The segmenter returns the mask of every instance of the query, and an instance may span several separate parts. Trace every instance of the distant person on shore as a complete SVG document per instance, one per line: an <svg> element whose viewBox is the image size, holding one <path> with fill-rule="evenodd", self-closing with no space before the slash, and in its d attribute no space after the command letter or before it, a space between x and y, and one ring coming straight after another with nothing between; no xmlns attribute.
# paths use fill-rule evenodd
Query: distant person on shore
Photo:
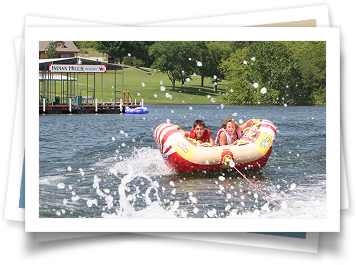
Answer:
<svg viewBox="0 0 357 265"><path fill-rule="evenodd" d="M193 126L193 128L189 131L180 130L180 132L184 134L184 136L189 138L194 139L200 144L207 142L213 146L214 146L214 141L213 139L211 130L207 129L205 126L205 122L201 120L195 120Z"/></svg>
<svg viewBox="0 0 357 265"><path fill-rule="evenodd" d="M245 124L239 125L238 122L233 118L227 118L223 123L217 134L217 136L215 140L215 144L220 146L227 145L237 144L237 141L241 138L242 134L241 131L242 131L246 128L251 125L255 122L255 119L251 119L244 123Z"/></svg>

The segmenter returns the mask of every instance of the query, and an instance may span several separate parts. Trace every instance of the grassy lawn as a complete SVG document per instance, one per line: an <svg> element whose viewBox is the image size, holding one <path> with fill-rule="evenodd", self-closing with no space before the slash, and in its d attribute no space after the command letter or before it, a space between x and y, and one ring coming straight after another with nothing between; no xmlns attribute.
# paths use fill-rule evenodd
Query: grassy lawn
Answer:
<svg viewBox="0 0 357 265"><path fill-rule="evenodd" d="M172 89L172 84L166 74L160 73L154 70L146 69L139 69L132 67L124 69L124 91L129 91L132 98L132 103L136 99L138 103L144 98L144 104L223 104L223 93L225 93L228 82L222 81L218 83L218 92L214 92L214 85L211 78L205 78L204 87L200 87L200 76L192 76L190 81L185 83L184 87L181 87L181 82L176 82L176 87L174 92ZM104 102L114 101L115 95L114 91L115 81L115 76L114 71L109 71L103 75L103 94ZM87 74L79 74L79 87L82 96L87 96ZM102 92L102 85L101 74L95 74L96 94L96 98L101 102ZM122 83L122 71L117 71L116 76L117 95L116 100L118 103L121 97ZM93 91L94 85L94 74L88 74L88 89ZM93 97L93 92L89 92L88 95ZM162 86L166 87L164 91L160 90ZM165 97L168 92L172 97ZM163 84L160 84L161 80Z"/></svg>

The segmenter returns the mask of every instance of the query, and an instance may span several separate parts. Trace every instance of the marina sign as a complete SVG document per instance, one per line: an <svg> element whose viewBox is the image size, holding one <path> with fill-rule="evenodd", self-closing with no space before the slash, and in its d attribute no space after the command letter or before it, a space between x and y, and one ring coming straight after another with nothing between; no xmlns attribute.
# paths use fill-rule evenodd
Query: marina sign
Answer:
<svg viewBox="0 0 357 265"><path fill-rule="evenodd" d="M106 65L92 65L72 64L50 64L49 67L49 72L56 73L106 73Z"/></svg>

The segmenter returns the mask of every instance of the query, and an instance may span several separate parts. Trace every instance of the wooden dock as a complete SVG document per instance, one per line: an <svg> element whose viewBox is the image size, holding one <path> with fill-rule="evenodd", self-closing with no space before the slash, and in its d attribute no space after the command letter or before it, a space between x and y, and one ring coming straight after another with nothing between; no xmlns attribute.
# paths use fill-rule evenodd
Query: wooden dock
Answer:
<svg viewBox="0 0 357 265"><path fill-rule="evenodd" d="M141 103L135 104L133 103L129 105L128 104L122 105L116 105L112 103L98 103L97 105L93 104L79 105L57 104L46 104L45 107L43 105L39 105L39 114L97 114L95 113L102 114L116 114L125 113L125 108L128 107L133 108L141 106Z"/></svg>

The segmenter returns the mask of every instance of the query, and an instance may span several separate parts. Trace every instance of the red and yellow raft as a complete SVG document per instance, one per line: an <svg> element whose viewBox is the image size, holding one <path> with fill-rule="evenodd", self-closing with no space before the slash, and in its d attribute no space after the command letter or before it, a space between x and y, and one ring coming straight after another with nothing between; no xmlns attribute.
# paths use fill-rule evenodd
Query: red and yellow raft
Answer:
<svg viewBox="0 0 357 265"><path fill-rule="evenodd" d="M236 168L243 170L258 170L263 168L266 164L272 149L276 134L276 128L274 124L268 120L262 120L257 120L243 132L244 134L239 141L237 145L215 146L211 146L207 143L202 145L197 143L194 139L186 138L180 131L178 126L167 123L162 124L157 127L154 132L154 137L159 149L166 164L174 171L178 173L186 173L198 171L220 171L230 169L230 162L234 161Z"/></svg>

